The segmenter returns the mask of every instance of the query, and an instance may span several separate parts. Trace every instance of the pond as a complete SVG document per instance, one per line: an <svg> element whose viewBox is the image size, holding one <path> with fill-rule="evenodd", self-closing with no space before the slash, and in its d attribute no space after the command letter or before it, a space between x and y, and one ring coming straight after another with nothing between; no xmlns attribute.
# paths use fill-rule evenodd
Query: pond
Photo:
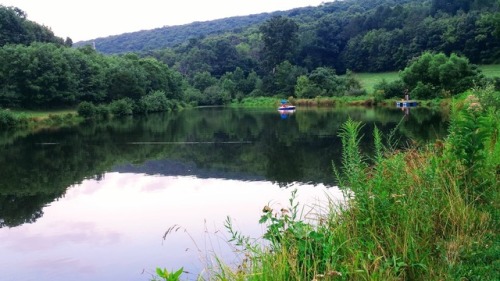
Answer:
<svg viewBox="0 0 500 281"><path fill-rule="evenodd" d="M0 266L3 280L149 280L157 266L172 269L185 268L184 278L193 279L214 261L215 254L231 265L237 265L239 258L232 245L226 242L230 237L223 224L229 215L235 229L256 239L266 231L258 222L263 207L267 205L277 208L287 207L292 190L297 190L299 202L304 209L323 204L327 199L342 200L341 193L336 187L331 164L340 165L341 141L338 137L339 128L349 118L363 122L361 149L369 156L373 146L372 131L375 125L387 136L394 132L393 142L400 147L432 141L445 135L447 127L446 114L422 108L410 109L355 108L302 109L286 114L269 109L200 108L171 113L84 124L75 127L43 130L26 134L11 132L0 132Z"/></svg>

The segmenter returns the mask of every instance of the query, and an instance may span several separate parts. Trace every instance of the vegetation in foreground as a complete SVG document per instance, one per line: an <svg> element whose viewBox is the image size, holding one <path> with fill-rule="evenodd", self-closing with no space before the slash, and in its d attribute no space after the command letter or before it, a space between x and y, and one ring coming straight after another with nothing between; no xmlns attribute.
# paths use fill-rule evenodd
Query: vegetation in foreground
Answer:
<svg viewBox="0 0 500 281"><path fill-rule="evenodd" d="M499 94L490 88L467 92L453 103L452 118L448 138L420 148L410 148L405 151L395 150L390 137L384 138L378 129L373 130L375 157L368 159L360 153L359 146L362 124L351 120L345 123L340 132L343 142L343 158L342 167L334 169L347 202L340 205L326 199L322 210L317 209L314 219L302 217L293 192L289 209L273 210L273 206L265 206L260 223L267 224L267 230L263 238L268 242L266 246L234 230L229 218L226 225L232 237L231 241L242 251L244 257L238 268L232 268L219 262L218 267L209 269L210 274L198 278L212 280L498 280L500 255L498 183L500 179L500 131Z"/></svg>

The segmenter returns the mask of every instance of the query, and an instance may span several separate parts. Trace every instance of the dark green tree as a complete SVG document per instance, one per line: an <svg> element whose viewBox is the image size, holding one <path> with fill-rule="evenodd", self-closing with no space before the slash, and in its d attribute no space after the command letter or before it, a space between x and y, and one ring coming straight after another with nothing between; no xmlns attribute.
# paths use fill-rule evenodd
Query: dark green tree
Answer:
<svg viewBox="0 0 500 281"><path fill-rule="evenodd" d="M263 49L263 65L266 70L271 71L279 64L284 61L287 60L293 61L298 41L298 30L299 28L296 22L291 19L279 16L276 16L265 22L259 29L262 34L262 39L264 44Z"/></svg>
<svg viewBox="0 0 500 281"><path fill-rule="evenodd" d="M442 53L435 54L426 52L401 72L401 77L406 86L411 90L411 93L415 98L424 99L454 95L461 93L482 82L483 76L475 65L469 63L468 58L460 57L455 54L448 56Z"/></svg>

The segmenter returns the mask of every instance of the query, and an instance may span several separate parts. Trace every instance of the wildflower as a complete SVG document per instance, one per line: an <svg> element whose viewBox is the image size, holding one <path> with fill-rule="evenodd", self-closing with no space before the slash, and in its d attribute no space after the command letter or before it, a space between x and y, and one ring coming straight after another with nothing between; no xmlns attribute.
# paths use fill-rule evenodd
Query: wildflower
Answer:
<svg viewBox="0 0 500 281"><path fill-rule="evenodd" d="M263 209L262 212L267 213L268 213L272 212L272 208L270 208L270 207L266 205Z"/></svg>

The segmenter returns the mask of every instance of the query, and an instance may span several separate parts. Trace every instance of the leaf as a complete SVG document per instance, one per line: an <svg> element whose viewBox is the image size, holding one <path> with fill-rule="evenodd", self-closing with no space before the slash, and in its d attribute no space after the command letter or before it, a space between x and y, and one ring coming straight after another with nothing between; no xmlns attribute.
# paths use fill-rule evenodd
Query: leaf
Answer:
<svg viewBox="0 0 500 281"><path fill-rule="evenodd" d="M156 268L156 274L160 277L162 278L166 278L168 274L167 270L166 269Z"/></svg>

